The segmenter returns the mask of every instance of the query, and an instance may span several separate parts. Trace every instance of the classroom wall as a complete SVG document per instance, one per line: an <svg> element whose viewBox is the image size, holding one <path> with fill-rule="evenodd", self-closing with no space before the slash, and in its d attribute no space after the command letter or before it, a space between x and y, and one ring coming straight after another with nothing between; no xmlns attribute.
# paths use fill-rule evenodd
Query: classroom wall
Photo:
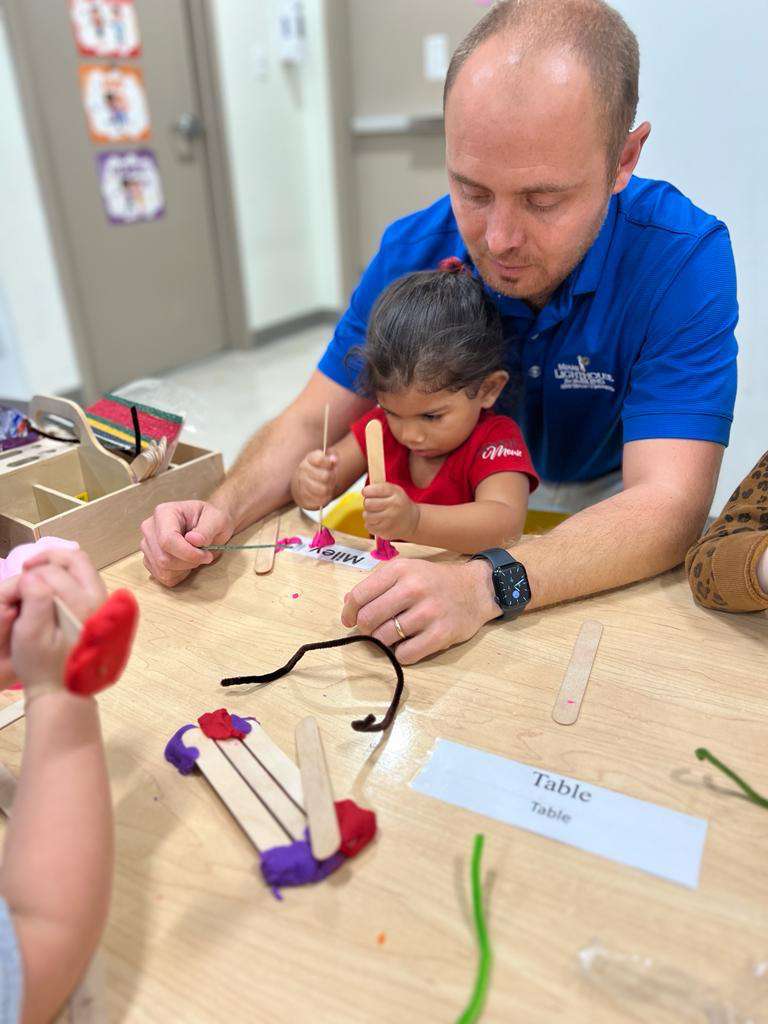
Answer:
<svg viewBox="0 0 768 1024"><path fill-rule="evenodd" d="M35 393L68 391L79 386L79 374L74 355L71 337L28 141L22 118L19 97L2 12L0 8L0 172L2 179L0 194L0 397L24 399Z"/></svg>
<svg viewBox="0 0 768 1024"><path fill-rule="evenodd" d="M768 199L764 179L768 147L763 121L768 102L768 76L765 72L765 42L768 37L768 7L763 0L739 0L727 5L715 0L650 0L614 0L614 4L637 34L641 50L641 89L639 119L652 122L652 133L641 158L638 174L669 180L699 205L728 224L735 252L741 318L737 333L740 347L738 396L731 442L725 456L715 503L718 509L768 445L768 420L765 396L768 374Z"/></svg>
<svg viewBox="0 0 768 1024"><path fill-rule="evenodd" d="M326 54L326 0L305 0L306 44L304 61L293 65L280 60L277 16L281 6L278 2L254 3L250 0L220 0L212 6L216 30L245 286L251 327L256 330L320 309L338 308L343 302L337 228L338 215L332 142L329 76Z"/></svg>

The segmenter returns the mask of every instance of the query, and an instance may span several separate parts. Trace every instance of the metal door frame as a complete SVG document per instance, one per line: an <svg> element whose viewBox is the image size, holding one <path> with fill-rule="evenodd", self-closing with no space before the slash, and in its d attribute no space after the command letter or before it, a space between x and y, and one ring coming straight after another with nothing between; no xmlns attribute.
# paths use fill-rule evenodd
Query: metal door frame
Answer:
<svg viewBox="0 0 768 1024"><path fill-rule="evenodd" d="M240 257L220 82L211 7L215 0L183 0L189 34L188 40L195 77L197 101L205 132L204 159L208 198L207 208L211 216L221 305L225 318L224 331L228 348L247 348L250 343L240 263ZM38 87L31 72L31 48L22 11L24 0L0 0L0 9L6 25L22 110L51 241L85 401L94 401L101 393L96 380L91 354L96 339L90 336L82 283L77 276L63 213L64 204L54 170L53 158L43 125L42 108Z"/></svg>

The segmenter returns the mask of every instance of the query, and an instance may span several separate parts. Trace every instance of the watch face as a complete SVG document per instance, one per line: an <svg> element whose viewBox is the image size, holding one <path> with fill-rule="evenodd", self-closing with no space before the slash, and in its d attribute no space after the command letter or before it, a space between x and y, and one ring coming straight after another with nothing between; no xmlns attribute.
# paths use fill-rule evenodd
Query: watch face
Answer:
<svg viewBox="0 0 768 1024"><path fill-rule="evenodd" d="M495 569L493 573L496 594L503 608L523 608L530 600L530 591L524 567L519 562L507 566Z"/></svg>

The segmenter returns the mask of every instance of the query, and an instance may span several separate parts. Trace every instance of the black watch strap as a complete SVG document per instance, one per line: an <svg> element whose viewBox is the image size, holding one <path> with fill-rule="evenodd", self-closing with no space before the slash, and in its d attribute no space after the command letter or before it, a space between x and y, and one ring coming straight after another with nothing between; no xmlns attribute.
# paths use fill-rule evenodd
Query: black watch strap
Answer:
<svg viewBox="0 0 768 1024"><path fill-rule="evenodd" d="M503 619L513 618L524 610L531 598L530 586L524 566L503 548L490 548L472 555L470 560L482 558L489 562L492 570L491 574L495 600L502 612Z"/></svg>

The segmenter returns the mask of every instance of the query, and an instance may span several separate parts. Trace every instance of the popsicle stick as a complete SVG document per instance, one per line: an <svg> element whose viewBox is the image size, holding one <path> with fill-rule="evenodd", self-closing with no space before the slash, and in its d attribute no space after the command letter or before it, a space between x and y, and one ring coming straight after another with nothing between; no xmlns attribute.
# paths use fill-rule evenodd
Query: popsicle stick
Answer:
<svg viewBox="0 0 768 1024"><path fill-rule="evenodd" d="M382 424L378 419L372 419L367 424L365 430L368 465L368 472L370 483L386 483L386 474L384 458Z"/></svg>
<svg viewBox="0 0 768 1024"><path fill-rule="evenodd" d="M198 748L200 757L195 762L253 844L260 851L287 844L289 836L232 766L215 741L207 737L196 727L185 734L185 744Z"/></svg>
<svg viewBox="0 0 768 1024"><path fill-rule="evenodd" d="M337 852L341 844L341 836L334 804L333 795L321 738L316 720L311 716L300 720L295 729L296 746L304 798L304 803L309 823L310 844L313 856L322 861Z"/></svg>
<svg viewBox="0 0 768 1024"><path fill-rule="evenodd" d="M72 646L76 644L79 640L82 629L82 623L59 597L54 596L53 600L57 613L59 625L68 644Z"/></svg>
<svg viewBox="0 0 768 1024"><path fill-rule="evenodd" d="M9 816L16 786L16 779L6 766L0 762L0 811L7 816Z"/></svg>
<svg viewBox="0 0 768 1024"><path fill-rule="evenodd" d="M249 749L239 740L228 739L218 743L219 749L242 777L252 788L289 833L294 840L304 839L304 833L307 826L306 816L282 789L272 776L260 763Z"/></svg>
<svg viewBox="0 0 768 1024"><path fill-rule="evenodd" d="M303 807L303 793L300 772L295 763L278 747L261 726L258 722L251 721L251 731L243 738L242 742L251 752L299 808Z"/></svg>
<svg viewBox="0 0 768 1024"><path fill-rule="evenodd" d="M587 621L582 624L558 695L553 708L552 717L559 725L572 725L577 720L603 629L602 623L595 621Z"/></svg>
<svg viewBox="0 0 768 1024"><path fill-rule="evenodd" d="M270 572L273 568L275 556L275 545L277 541L279 529L279 517L275 517L274 519L265 524L259 534L259 542L267 544L268 546L258 551L255 558L254 570L256 574L264 574Z"/></svg>
<svg viewBox="0 0 768 1024"><path fill-rule="evenodd" d="M325 456L327 449L328 427L330 403L326 403L324 409L323 443L322 450ZM321 506L319 512L319 529L322 530L324 525L324 506Z"/></svg>
<svg viewBox="0 0 768 1024"><path fill-rule="evenodd" d="M23 716L25 712L25 702L23 697L15 701L11 704L0 710L0 729L1 729L13 723Z"/></svg>
<svg viewBox="0 0 768 1024"><path fill-rule="evenodd" d="M107 1019L106 1010L106 990L103 961L98 951L94 956L69 1001L68 1012L68 1018L69 1024L106 1024Z"/></svg>

